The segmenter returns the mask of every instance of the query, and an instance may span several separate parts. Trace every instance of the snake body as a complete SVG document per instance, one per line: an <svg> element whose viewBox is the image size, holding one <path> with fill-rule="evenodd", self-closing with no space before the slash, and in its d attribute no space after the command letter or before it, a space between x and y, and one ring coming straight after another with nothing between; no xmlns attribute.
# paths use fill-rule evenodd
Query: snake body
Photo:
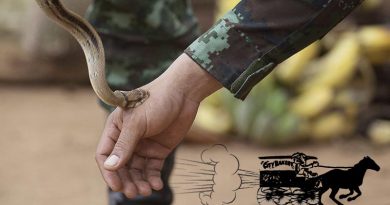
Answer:
<svg viewBox="0 0 390 205"><path fill-rule="evenodd" d="M118 91L113 92L107 83L105 75L105 56L102 42L98 34L92 26L85 20L73 12L66 9L59 0L36 0L41 9L45 12L47 16L55 22L63 27L75 37L82 48L86 58L90 82L96 94L102 101L110 105L126 108L133 108L140 105L149 97L149 93L146 91L141 89L137 89L130 91Z"/></svg>

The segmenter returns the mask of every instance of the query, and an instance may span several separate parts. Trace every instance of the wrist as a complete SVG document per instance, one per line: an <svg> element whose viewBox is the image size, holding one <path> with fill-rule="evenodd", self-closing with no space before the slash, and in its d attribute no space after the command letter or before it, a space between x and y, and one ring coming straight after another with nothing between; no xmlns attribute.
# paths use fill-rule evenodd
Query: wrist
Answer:
<svg viewBox="0 0 390 205"><path fill-rule="evenodd" d="M181 54L172 64L164 74L165 81L173 86L173 89L177 91L182 93L186 98L196 102L201 102L205 98L221 88L223 86L215 78L202 68L188 56L185 54Z"/></svg>

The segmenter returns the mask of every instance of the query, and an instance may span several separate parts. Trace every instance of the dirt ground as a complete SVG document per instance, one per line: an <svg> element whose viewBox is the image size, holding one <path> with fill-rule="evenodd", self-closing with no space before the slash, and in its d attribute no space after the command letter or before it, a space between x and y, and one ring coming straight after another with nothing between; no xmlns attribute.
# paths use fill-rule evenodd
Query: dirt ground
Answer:
<svg viewBox="0 0 390 205"><path fill-rule="evenodd" d="M104 184L93 159L94 152L104 121L104 112L98 107L94 93L88 88L67 88L56 86L10 86L0 85L0 204L15 205L93 205L103 205L107 204ZM352 165L360 160L364 155L370 155L381 167L380 172L368 171L362 188L363 196L350 204L361 205L365 204L380 205L390 205L390 149L384 147L380 148L368 145L362 141L349 140L317 145L303 145L286 148L280 148L274 149L234 142L225 143L230 152L237 156L240 161L240 168L255 172L259 172L259 165L258 156L291 154L298 151L319 157L320 164L340 165L345 166ZM200 153L211 145L196 145L184 144L179 149L177 154L178 158L196 160L200 161ZM256 196L257 188L238 190L236 201L232 204L257 205ZM175 196L175 205L200 205L198 194L180 194ZM180 176L174 176L180 171L176 170L172 180L177 180ZM334 204L326 200L326 204Z"/></svg>

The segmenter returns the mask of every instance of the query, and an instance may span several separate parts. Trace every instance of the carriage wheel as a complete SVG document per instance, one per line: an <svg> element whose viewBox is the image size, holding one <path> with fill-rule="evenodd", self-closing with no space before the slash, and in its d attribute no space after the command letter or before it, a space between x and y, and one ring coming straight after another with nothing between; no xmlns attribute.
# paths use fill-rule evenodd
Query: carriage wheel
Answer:
<svg viewBox="0 0 390 205"><path fill-rule="evenodd" d="M319 191L314 191L310 192L307 199L306 198L307 204L312 205L318 205L320 202L320 195Z"/></svg>
<svg viewBox="0 0 390 205"><path fill-rule="evenodd" d="M293 204L296 205L315 205L319 204L320 200L320 196L319 191L315 190L303 190L299 188L295 190L294 189L292 197L294 202Z"/></svg>
<svg viewBox="0 0 390 205"><path fill-rule="evenodd" d="M257 201L259 205L265 205L270 204L268 205L276 204L273 201L273 193L272 188L264 187L260 187L258 191L257 197Z"/></svg>
<svg viewBox="0 0 390 205"><path fill-rule="evenodd" d="M258 191L257 197L257 201L259 205L272 205L277 204L275 205L284 204L290 204L291 200L291 190L288 188L279 187L277 188L265 187L261 187Z"/></svg>

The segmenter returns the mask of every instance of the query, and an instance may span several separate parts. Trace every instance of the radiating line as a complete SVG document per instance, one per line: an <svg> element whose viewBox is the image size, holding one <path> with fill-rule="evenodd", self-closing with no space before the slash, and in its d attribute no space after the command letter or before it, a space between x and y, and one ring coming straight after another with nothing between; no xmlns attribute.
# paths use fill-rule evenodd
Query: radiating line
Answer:
<svg viewBox="0 0 390 205"><path fill-rule="evenodd" d="M211 190L214 188L212 187L203 187L203 188L189 189L183 189L180 191L193 191L204 192L204 190Z"/></svg>
<svg viewBox="0 0 390 205"><path fill-rule="evenodd" d="M180 162L176 162L176 164L183 165L191 166L195 167L199 166L194 164L189 164Z"/></svg>
<svg viewBox="0 0 390 205"><path fill-rule="evenodd" d="M241 186L252 186L255 185L253 186L261 185L259 184L241 184Z"/></svg>
<svg viewBox="0 0 390 205"><path fill-rule="evenodd" d="M209 173L195 172L188 172L190 173L204 175L213 176L216 174L214 173Z"/></svg>
<svg viewBox="0 0 390 205"><path fill-rule="evenodd" d="M238 189L246 189L255 188L255 186L251 186L253 187L241 187Z"/></svg>
<svg viewBox="0 0 390 205"><path fill-rule="evenodd" d="M179 159L180 162L180 160L184 161L191 162L204 165L215 166L213 164L209 163L202 162L193 160L185 159Z"/></svg>
<svg viewBox="0 0 390 205"><path fill-rule="evenodd" d="M195 171L193 170L201 172L205 172L209 174L215 174L215 171L211 170L203 169L190 168L184 167L178 167L174 168L177 170L190 171Z"/></svg>
<svg viewBox="0 0 390 205"><path fill-rule="evenodd" d="M208 190L212 190L212 187L207 187L203 188L191 189L186 189L182 191L191 191L204 192Z"/></svg>
<svg viewBox="0 0 390 205"><path fill-rule="evenodd" d="M250 175L242 174L238 174L238 175L246 177L254 177L255 178L260 176L258 175Z"/></svg>
<svg viewBox="0 0 390 205"><path fill-rule="evenodd" d="M259 183L242 183L242 185L259 185Z"/></svg>
<svg viewBox="0 0 390 205"><path fill-rule="evenodd" d="M261 175L257 174L253 174L243 173L238 173L238 175L240 175L252 177L258 177Z"/></svg>
<svg viewBox="0 0 390 205"><path fill-rule="evenodd" d="M183 191L190 191L199 190L203 190L214 189L212 188L214 187L210 186L205 187L207 186L203 187L191 188L183 189Z"/></svg>
<svg viewBox="0 0 390 205"><path fill-rule="evenodd" d="M184 189L184 188L187 189L195 188L199 189L197 188L208 187L213 187L214 184L206 184L202 185L201 184L197 185L193 185L189 187L181 186L182 185L176 186L174 187L180 187ZM172 184L175 185L177 184Z"/></svg>
<svg viewBox="0 0 390 205"><path fill-rule="evenodd" d="M249 181L256 181L257 179L257 181L261 178L257 177L251 177L243 176L245 177L241 177L242 181L246 181L244 180Z"/></svg>
<svg viewBox="0 0 390 205"><path fill-rule="evenodd" d="M196 193L195 192L199 193L203 192L207 192L208 190L213 191L212 187L204 187L206 188L198 189L181 189L177 188L178 192L192 192Z"/></svg>
<svg viewBox="0 0 390 205"><path fill-rule="evenodd" d="M259 183L259 180L243 180L240 182L245 183Z"/></svg>
<svg viewBox="0 0 390 205"><path fill-rule="evenodd" d="M195 175L181 174L175 174L175 176L188 177L193 178L197 178L202 177L209 176L211 175ZM211 176L210 178L212 178Z"/></svg>
<svg viewBox="0 0 390 205"><path fill-rule="evenodd" d="M185 181L196 182L203 182L201 181L206 182L211 182L214 180L210 179L188 179Z"/></svg>
<svg viewBox="0 0 390 205"><path fill-rule="evenodd" d="M257 174L259 173L255 172L252 171L239 169L238 171L244 172L255 173L253 174Z"/></svg>
<svg viewBox="0 0 390 205"><path fill-rule="evenodd" d="M238 174L249 175L259 176L259 173L243 172L238 172Z"/></svg>
<svg viewBox="0 0 390 205"><path fill-rule="evenodd" d="M208 187L213 188L214 184L204 184L206 185L202 185L194 186L194 188L199 188Z"/></svg>
<svg viewBox="0 0 390 205"><path fill-rule="evenodd" d="M215 171L213 170L203 169L199 169L202 171L206 171L215 173Z"/></svg>
<svg viewBox="0 0 390 205"><path fill-rule="evenodd" d="M248 182L258 182L259 180L259 178L255 179L243 179L240 181L245 182L243 181Z"/></svg>
<svg viewBox="0 0 390 205"><path fill-rule="evenodd" d="M258 182L242 182L242 184L261 184Z"/></svg>
<svg viewBox="0 0 390 205"><path fill-rule="evenodd" d="M179 192L175 194L187 194L200 193L207 192L211 192L214 190L206 190L204 191L200 191L202 192L197 191L191 192Z"/></svg>
<svg viewBox="0 0 390 205"><path fill-rule="evenodd" d="M195 182L172 182L172 184L187 184L185 185L189 184L187 185L194 184L198 184Z"/></svg>

